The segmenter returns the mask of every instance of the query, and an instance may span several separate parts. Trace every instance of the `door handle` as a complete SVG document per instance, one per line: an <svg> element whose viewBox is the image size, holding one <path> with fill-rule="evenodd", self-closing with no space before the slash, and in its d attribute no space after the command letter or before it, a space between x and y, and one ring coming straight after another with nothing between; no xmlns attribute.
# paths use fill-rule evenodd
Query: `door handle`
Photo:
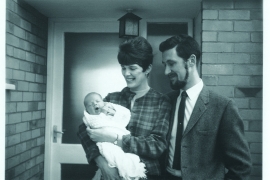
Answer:
<svg viewBox="0 0 270 180"><path fill-rule="evenodd" d="M55 124L53 127L53 142L56 143L57 141L57 134L64 134L64 132L60 131L57 130L57 126Z"/></svg>

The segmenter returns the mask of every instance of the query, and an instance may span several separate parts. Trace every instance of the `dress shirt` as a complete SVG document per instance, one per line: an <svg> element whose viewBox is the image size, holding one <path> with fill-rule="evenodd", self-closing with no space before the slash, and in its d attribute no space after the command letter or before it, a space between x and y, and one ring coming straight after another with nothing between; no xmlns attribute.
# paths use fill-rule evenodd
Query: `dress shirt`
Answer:
<svg viewBox="0 0 270 180"><path fill-rule="evenodd" d="M174 120L172 129L170 142L169 149L169 163L167 169L168 172L175 176L181 177L181 171L172 169L173 162L175 149L176 134L177 130L178 115L178 111L181 99L181 94L183 91L184 90L180 90L180 93L177 99L175 112L174 116ZM197 84L190 88L186 90L186 92L188 96L186 99L185 113L184 118L184 122L183 129L184 127L183 133L184 133L193 110L196 102L201 91L203 87L203 82L201 79Z"/></svg>

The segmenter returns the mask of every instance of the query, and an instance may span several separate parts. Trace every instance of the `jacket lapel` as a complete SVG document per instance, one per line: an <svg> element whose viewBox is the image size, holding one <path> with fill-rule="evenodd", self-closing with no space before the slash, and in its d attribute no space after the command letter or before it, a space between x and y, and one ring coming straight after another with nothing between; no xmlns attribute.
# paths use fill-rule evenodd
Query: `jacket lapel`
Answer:
<svg viewBox="0 0 270 180"><path fill-rule="evenodd" d="M182 137L184 137L194 126L197 122L201 116L206 110L207 109L206 105L209 101L209 93L208 89L204 86L202 90L199 95L199 96L195 105L189 121L185 130Z"/></svg>

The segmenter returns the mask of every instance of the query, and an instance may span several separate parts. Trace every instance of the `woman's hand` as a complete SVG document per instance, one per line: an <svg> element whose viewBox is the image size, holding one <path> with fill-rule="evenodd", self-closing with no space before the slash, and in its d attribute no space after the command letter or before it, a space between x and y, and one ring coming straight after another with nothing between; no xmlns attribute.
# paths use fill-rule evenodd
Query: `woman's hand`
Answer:
<svg viewBox="0 0 270 180"><path fill-rule="evenodd" d="M97 164L97 165L100 169L104 180L121 180L120 176L119 176L117 168L113 168L109 167L107 162L105 158L101 156L98 156L95 160Z"/></svg>
<svg viewBox="0 0 270 180"><path fill-rule="evenodd" d="M86 130L88 135L92 141L97 142L114 142L117 138L117 134L113 132L112 131L110 128L104 127L105 128L92 129L88 127L87 128Z"/></svg>

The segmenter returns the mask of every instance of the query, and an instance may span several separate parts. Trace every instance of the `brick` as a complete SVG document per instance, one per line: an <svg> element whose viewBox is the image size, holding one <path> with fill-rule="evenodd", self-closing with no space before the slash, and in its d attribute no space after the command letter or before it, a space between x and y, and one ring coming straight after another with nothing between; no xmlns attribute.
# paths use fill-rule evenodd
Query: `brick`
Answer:
<svg viewBox="0 0 270 180"><path fill-rule="evenodd" d="M257 1L235 1L235 8L240 9L262 9L262 4L261 0Z"/></svg>
<svg viewBox="0 0 270 180"><path fill-rule="evenodd" d="M24 91L28 91L29 89L29 83L28 82L18 81L18 83L17 90Z"/></svg>
<svg viewBox="0 0 270 180"><path fill-rule="evenodd" d="M26 60L31 62L35 62L35 57L36 59L35 54L28 52L26 52Z"/></svg>
<svg viewBox="0 0 270 180"><path fill-rule="evenodd" d="M251 33L251 42L263 42L263 34L261 33Z"/></svg>
<svg viewBox="0 0 270 180"><path fill-rule="evenodd" d="M244 65L234 65L233 70L233 74L238 75L262 75L262 65L248 65L242 64Z"/></svg>
<svg viewBox="0 0 270 180"><path fill-rule="evenodd" d="M20 61L20 70L27 71L31 71L31 68L32 64L26 61Z"/></svg>
<svg viewBox="0 0 270 180"><path fill-rule="evenodd" d="M262 163L262 155L258 154L251 154L251 159L253 164L257 164L261 165Z"/></svg>
<svg viewBox="0 0 270 180"><path fill-rule="evenodd" d="M37 174L39 171L39 166L34 166L34 167L30 169L30 174L33 175ZM34 180L38 180L38 176L37 178L32 179Z"/></svg>
<svg viewBox="0 0 270 180"><path fill-rule="evenodd" d="M249 128L249 122L247 121L243 121L244 127L244 131L247 131Z"/></svg>
<svg viewBox="0 0 270 180"><path fill-rule="evenodd" d="M38 74L36 74L36 82L41 83L45 82L43 80L43 76Z"/></svg>
<svg viewBox="0 0 270 180"><path fill-rule="evenodd" d="M231 1L203 1L202 6L203 4L203 9L233 9L234 5L233 7L233 2Z"/></svg>
<svg viewBox="0 0 270 180"><path fill-rule="evenodd" d="M36 36L30 33L26 33L26 39L30 42L36 44L37 44L37 41Z"/></svg>
<svg viewBox="0 0 270 180"><path fill-rule="evenodd" d="M25 78L25 72L23 71L17 70L13 70L13 79L20 80L24 80Z"/></svg>
<svg viewBox="0 0 270 180"><path fill-rule="evenodd" d="M219 94L221 94L227 97L233 97L234 91L233 87L227 86L208 86L208 88L218 93Z"/></svg>
<svg viewBox="0 0 270 180"><path fill-rule="evenodd" d="M24 40L25 36L25 31L19 27L18 26L14 26L14 35L20 38L23 38Z"/></svg>
<svg viewBox="0 0 270 180"><path fill-rule="evenodd" d="M262 76L251 76L250 81L250 85L253 86L262 86Z"/></svg>
<svg viewBox="0 0 270 180"><path fill-rule="evenodd" d="M12 69L10 69L6 68L6 78L9 79L13 79L12 74L13 74ZM6 67L7 67L7 66L6 65Z"/></svg>
<svg viewBox="0 0 270 180"><path fill-rule="evenodd" d="M257 120L255 121L250 121L249 131L256 132L262 132L262 121L261 120Z"/></svg>
<svg viewBox="0 0 270 180"><path fill-rule="evenodd" d="M26 102L18 102L17 105L17 111L19 112L24 111L28 111L29 110L28 105L28 103Z"/></svg>
<svg viewBox="0 0 270 180"><path fill-rule="evenodd" d="M10 95L10 101L22 101L22 92L14 91L13 93L11 90Z"/></svg>
<svg viewBox="0 0 270 180"><path fill-rule="evenodd" d="M227 85L242 86L248 86L250 83L250 77L248 76L219 76L218 79L218 85Z"/></svg>
<svg viewBox="0 0 270 180"><path fill-rule="evenodd" d="M239 110L241 117L246 120L255 120L262 119L262 110L257 110L253 109L247 110L241 109L243 110Z"/></svg>
<svg viewBox="0 0 270 180"><path fill-rule="evenodd" d="M14 135L16 132L16 125L14 124L10 124L12 125L6 125L6 136Z"/></svg>
<svg viewBox="0 0 270 180"><path fill-rule="evenodd" d="M37 140L36 139L32 139L26 142L27 144L27 149L32 149L32 148L37 146Z"/></svg>
<svg viewBox="0 0 270 180"><path fill-rule="evenodd" d="M19 133L27 131L29 128L28 127L28 123L27 122L23 122L23 123L16 124L16 133Z"/></svg>
<svg viewBox="0 0 270 180"><path fill-rule="evenodd" d="M38 101L42 100L42 93L34 93L34 101Z"/></svg>
<svg viewBox="0 0 270 180"><path fill-rule="evenodd" d="M8 56L6 58L6 68L17 69L19 69L19 60Z"/></svg>
<svg viewBox="0 0 270 180"><path fill-rule="evenodd" d="M251 143L250 146L250 152L253 153L262 153L262 143Z"/></svg>
<svg viewBox="0 0 270 180"><path fill-rule="evenodd" d="M206 64L208 65L203 64L202 67L202 74L214 74L212 75L223 74L228 75L233 74L233 66L231 65L210 65Z"/></svg>
<svg viewBox="0 0 270 180"><path fill-rule="evenodd" d="M9 114L8 117L8 124L12 124L16 123L21 122L22 118L21 113L12 113L14 114Z"/></svg>
<svg viewBox="0 0 270 180"><path fill-rule="evenodd" d="M245 132L245 135L248 142L255 143L261 143L262 141L262 133L260 132Z"/></svg>
<svg viewBox="0 0 270 180"><path fill-rule="evenodd" d="M253 54L252 53L250 62L253 64L262 64L263 60L263 58L262 53L258 53L260 54Z"/></svg>
<svg viewBox="0 0 270 180"><path fill-rule="evenodd" d="M44 145L45 144L45 140L44 135L43 137L37 138L37 145Z"/></svg>
<svg viewBox="0 0 270 180"><path fill-rule="evenodd" d="M24 29L28 31L31 31L31 27L32 27L31 23L28 22L22 19L21 20L20 26Z"/></svg>
<svg viewBox="0 0 270 180"><path fill-rule="evenodd" d="M26 160L30 159L31 155L31 150L30 150L23 152L21 155L21 162L25 162Z"/></svg>
<svg viewBox="0 0 270 180"><path fill-rule="evenodd" d="M5 158L7 159L15 155L15 146L10 146L12 147L6 147L5 152Z"/></svg>
<svg viewBox="0 0 270 180"><path fill-rule="evenodd" d="M8 33L6 35L6 42L7 44L15 47L19 47L19 38L15 36Z"/></svg>
<svg viewBox="0 0 270 180"><path fill-rule="evenodd" d="M35 83L29 83L29 91L36 92L37 92L41 89L38 88L40 88L39 84Z"/></svg>
<svg viewBox="0 0 270 180"><path fill-rule="evenodd" d="M45 58L40 56L36 56L36 63L38 64L45 65Z"/></svg>
<svg viewBox="0 0 270 180"><path fill-rule="evenodd" d="M205 85L217 85L217 77L213 75L206 75L208 76L204 75L203 74L202 79Z"/></svg>
<svg viewBox="0 0 270 180"><path fill-rule="evenodd" d="M250 100L250 108L253 109L262 109L262 99L260 98L253 98L251 99Z"/></svg>
<svg viewBox="0 0 270 180"><path fill-rule="evenodd" d="M23 101L33 101L33 93L31 92L23 92Z"/></svg>
<svg viewBox="0 0 270 180"><path fill-rule="evenodd" d="M30 129L36 129L37 127L37 120L34 120L29 122Z"/></svg>
<svg viewBox="0 0 270 180"><path fill-rule="evenodd" d="M20 49L14 48L14 57L20 59L25 60L26 55L25 57L25 51L24 51Z"/></svg>
<svg viewBox="0 0 270 180"><path fill-rule="evenodd" d="M203 10L202 15L202 19L217 19L218 17L218 11L216 10Z"/></svg>
<svg viewBox="0 0 270 180"><path fill-rule="evenodd" d="M26 141L30 139L31 139L31 131L25 131L27 132L22 132L21 135L21 142Z"/></svg>
<svg viewBox="0 0 270 180"><path fill-rule="evenodd" d="M249 99L247 98L234 98L234 100L236 104L239 109L244 108L249 108Z"/></svg>
<svg viewBox="0 0 270 180"><path fill-rule="evenodd" d="M14 48L12 46L6 45L6 54L9 56L13 56L14 55L13 50L14 52Z"/></svg>
<svg viewBox="0 0 270 180"><path fill-rule="evenodd" d="M33 120L36 119L40 119L41 117L41 111L34 111L32 114L32 118Z"/></svg>
<svg viewBox="0 0 270 180"><path fill-rule="evenodd" d="M36 157L36 164L38 164L44 162L44 155L42 154Z"/></svg>
<svg viewBox="0 0 270 180"><path fill-rule="evenodd" d="M31 47L30 48L31 45L32 44L22 39L20 39L19 42L19 48L20 48L26 51L30 51Z"/></svg>
<svg viewBox="0 0 270 180"><path fill-rule="evenodd" d="M256 53L257 52L261 53L263 48L262 43L236 43L235 46L234 50L236 51L234 52L250 52L248 53L254 52Z"/></svg>
<svg viewBox="0 0 270 180"><path fill-rule="evenodd" d="M16 134L14 135L9 136L5 139L7 140L6 144L7 142L7 146L11 146L19 143L20 141L20 136L21 138L20 134Z"/></svg>
<svg viewBox="0 0 270 180"><path fill-rule="evenodd" d="M15 7L15 3L12 1L6 1L6 8L12 11L14 11Z"/></svg>
<svg viewBox="0 0 270 180"><path fill-rule="evenodd" d="M258 21L255 20L251 21L235 21L234 26L234 30L237 31L261 31L263 30L263 26L262 21Z"/></svg>
<svg viewBox="0 0 270 180"><path fill-rule="evenodd" d="M23 163L15 167L15 176L16 176L22 173L23 171L24 173L25 168L25 164Z"/></svg>
<svg viewBox="0 0 270 180"><path fill-rule="evenodd" d="M209 43L203 42L202 45L202 52L217 52L221 53L228 52L233 52L234 46L234 44L232 43Z"/></svg>
<svg viewBox="0 0 270 180"><path fill-rule="evenodd" d="M250 11L248 10L219 10L219 19L224 20L224 19L227 20L249 20L250 18Z"/></svg>
<svg viewBox="0 0 270 180"><path fill-rule="evenodd" d="M34 158L31 159L25 162L26 166L26 169L29 169L35 166L36 165L35 160Z"/></svg>
<svg viewBox="0 0 270 180"><path fill-rule="evenodd" d="M26 73L25 79L26 81L35 82L35 74L27 72Z"/></svg>
<svg viewBox="0 0 270 180"><path fill-rule="evenodd" d="M46 106L45 102L39 102L38 105L38 110L42 110L46 108Z"/></svg>
<svg viewBox="0 0 270 180"><path fill-rule="evenodd" d="M250 19L253 20L263 20L263 15L262 10L251 10L250 15Z"/></svg>
<svg viewBox="0 0 270 180"><path fill-rule="evenodd" d="M218 56L216 63L228 63L232 64L245 63L250 63L250 56L249 54L241 53L219 53Z"/></svg>
<svg viewBox="0 0 270 180"><path fill-rule="evenodd" d="M15 113L17 108L16 105L18 105L14 102L12 103L6 103L6 113Z"/></svg>
<svg viewBox="0 0 270 180"><path fill-rule="evenodd" d="M17 165L20 163L20 156L17 155L17 156L12 157L8 159L7 160L7 165L6 169L8 169Z"/></svg>
<svg viewBox="0 0 270 180"><path fill-rule="evenodd" d="M47 41L41 38L37 37L37 44L42 47L45 48L47 48Z"/></svg>
<svg viewBox="0 0 270 180"><path fill-rule="evenodd" d="M35 138L40 136L41 135L40 130L41 129L36 129L32 130L32 138Z"/></svg>
<svg viewBox="0 0 270 180"><path fill-rule="evenodd" d="M32 120L32 112L23 112L22 115L22 121L28 121Z"/></svg>
<svg viewBox="0 0 270 180"><path fill-rule="evenodd" d="M34 111L38 110L38 102L28 102L28 106L30 111ZM34 116L34 115L33 114L33 116Z"/></svg>
<svg viewBox="0 0 270 180"><path fill-rule="evenodd" d="M207 30L212 31L232 31L233 29L233 22L231 21L225 21L209 20L203 20L202 25L202 30L205 31Z"/></svg>
<svg viewBox="0 0 270 180"><path fill-rule="evenodd" d="M25 142L18 144L14 147L16 147L16 154L18 154L26 151L26 142Z"/></svg>
<svg viewBox="0 0 270 180"><path fill-rule="evenodd" d="M205 41L217 41L217 32L205 32L205 30L202 34L202 40Z"/></svg>
<svg viewBox="0 0 270 180"><path fill-rule="evenodd" d="M218 41L223 42L249 42L250 40L250 35L249 33L241 32L220 32L218 35Z"/></svg>
<svg viewBox="0 0 270 180"><path fill-rule="evenodd" d="M42 118L45 118L46 116L46 111L44 109L42 112Z"/></svg>
<svg viewBox="0 0 270 180"><path fill-rule="evenodd" d="M39 146L32 149L31 150L31 157L34 157L40 154L40 147Z"/></svg>

